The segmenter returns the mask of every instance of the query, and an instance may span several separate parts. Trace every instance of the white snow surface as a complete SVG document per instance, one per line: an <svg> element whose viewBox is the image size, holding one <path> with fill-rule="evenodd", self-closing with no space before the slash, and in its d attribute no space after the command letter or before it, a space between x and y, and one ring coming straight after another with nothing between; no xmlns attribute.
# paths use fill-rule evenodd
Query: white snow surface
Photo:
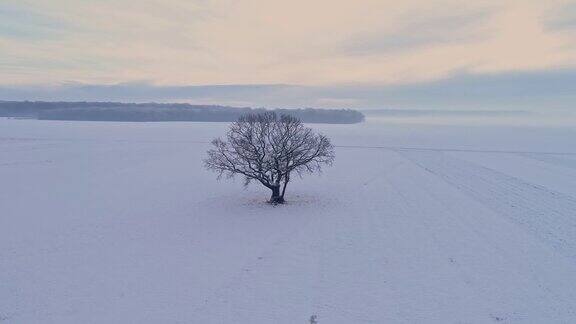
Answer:
<svg viewBox="0 0 576 324"><path fill-rule="evenodd" d="M335 164L320 175L295 180L287 189L288 204L274 207L266 204L268 189L254 185L244 189L241 181L218 180L201 166L210 139L225 134L226 123L146 123L70 122L0 119L0 323L308 323L314 314L319 324L348 323L576 323L576 129L568 127L402 125L374 122L352 125L313 125L334 140L337 155Z"/></svg>

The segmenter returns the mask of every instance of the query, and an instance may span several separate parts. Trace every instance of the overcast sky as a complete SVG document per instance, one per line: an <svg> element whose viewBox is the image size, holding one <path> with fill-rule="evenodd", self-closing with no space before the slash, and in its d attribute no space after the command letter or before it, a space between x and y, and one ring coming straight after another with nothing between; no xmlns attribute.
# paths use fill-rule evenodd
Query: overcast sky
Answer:
<svg viewBox="0 0 576 324"><path fill-rule="evenodd" d="M532 88L552 78L565 92L570 88L576 66L576 1L558 0L448 0L444 1L416 0L391 1L387 0L126 0L0 0L0 94L4 99L106 99L107 93L101 89L116 90L108 96L117 100L208 101L254 105L272 104L271 99L256 99L278 94L277 105L331 105L356 107L399 104L394 95L377 97L378 93L395 90L421 89L423 85L437 86L454 87L454 80L463 80L469 84L503 82L521 92L527 81L533 80ZM195 88L190 95L167 96L166 90L186 86L206 86L233 85L250 88L253 96L230 97L230 88L214 87ZM541 90L536 87L539 96L557 97L554 87ZM563 105L574 104L573 97L564 95ZM164 91L163 95L153 97L154 91ZM134 87L143 93L134 97ZM96 89L102 96L93 98ZM133 94L122 93L128 87Z"/></svg>

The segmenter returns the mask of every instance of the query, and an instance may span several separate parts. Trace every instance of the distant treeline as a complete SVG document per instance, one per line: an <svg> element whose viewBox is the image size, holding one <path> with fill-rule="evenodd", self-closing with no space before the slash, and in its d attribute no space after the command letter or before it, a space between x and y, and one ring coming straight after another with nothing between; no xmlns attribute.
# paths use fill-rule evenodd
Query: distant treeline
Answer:
<svg viewBox="0 0 576 324"><path fill-rule="evenodd" d="M33 118L45 120L109 121L196 121L229 122L234 121L243 114L269 110L294 116L308 123L329 123L338 124L357 123L364 121L364 115L358 111L347 109L315 109L311 108L299 109L285 109L241 108L225 106L209 105L142 103L144 104L105 102L32 102L0 101L0 117L10 117Z"/></svg>
<svg viewBox="0 0 576 324"><path fill-rule="evenodd" d="M434 117L436 116L443 117L487 116L489 117L508 116L529 115L531 112L520 110L441 110L437 109L433 110L395 109L375 109L371 110L364 110L363 113L368 116L383 117L416 117L427 116Z"/></svg>

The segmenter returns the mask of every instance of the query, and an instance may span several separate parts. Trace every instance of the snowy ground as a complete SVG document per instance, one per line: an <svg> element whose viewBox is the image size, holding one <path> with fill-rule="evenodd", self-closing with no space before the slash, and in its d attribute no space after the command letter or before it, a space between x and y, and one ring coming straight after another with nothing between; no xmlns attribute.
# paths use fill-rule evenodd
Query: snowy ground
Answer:
<svg viewBox="0 0 576 324"><path fill-rule="evenodd" d="M256 186L244 190L239 182L216 181L215 175L202 170L201 163L209 139L223 133L227 125L206 123L126 123L68 122L0 119L0 323L307 323L313 314L321 323L576 323L576 128L546 127L408 125L370 122L356 125L328 125L314 126L330 136L338 147L336 164L321 176L295 181L288 190L288 205L273 208L263 202L270 193Z"/></svg>

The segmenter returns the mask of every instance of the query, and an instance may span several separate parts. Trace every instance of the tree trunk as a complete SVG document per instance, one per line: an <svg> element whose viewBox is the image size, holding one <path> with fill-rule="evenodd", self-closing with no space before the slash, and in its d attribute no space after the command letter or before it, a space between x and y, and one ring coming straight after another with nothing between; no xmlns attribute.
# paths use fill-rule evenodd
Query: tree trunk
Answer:
<svg viewBox="0 0 576 324"><path fill-rule="evenodd" d="M282 200L284 200L284 197L287 185L289 181L290 180L286 179L283 185L282 191L280 197L281 195Z"/></svg>
<svg viewBox="0 0 576 324"><path fill-rule="evenodd" d="M282 191L280 196L281 196L282 201L284 201L284 197L287 185L290 180L290 172L287 172L284 177L284 181Z"/></svg>
<svg viewBox="0 0 576 324"><path fill-rule="evenodd" d="M273 186L269 188L272 190L272 194L269 202L273 204L280 204L284 203L284 201L283 197L280 193L280 185L276 185L278 186Z"/></svg>

